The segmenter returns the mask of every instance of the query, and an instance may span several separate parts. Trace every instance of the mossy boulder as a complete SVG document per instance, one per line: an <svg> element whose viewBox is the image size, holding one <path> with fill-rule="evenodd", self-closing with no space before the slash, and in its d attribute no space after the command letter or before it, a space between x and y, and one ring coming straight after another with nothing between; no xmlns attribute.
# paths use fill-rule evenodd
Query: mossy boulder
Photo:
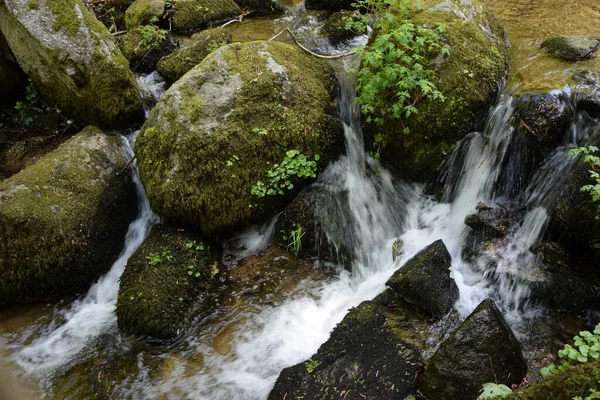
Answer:
<svg viewBox="0 0 600 400"><path fill-rule="evenodd" d="M596 36L574 36L558 35L546 39L542 42L541 47L550 54L566 61L580 61L585 60L593 56L595 51L600 47L600 37Z"/></svg>
<svg viewBox="0 0 600 400"><path fill-rule="evenodd" d="M327 19L323 27L323 32L327 34L327 36L332 44L340 44L353 38L358 35L353 31L345 28L346 24L346 20L354 13L347 11L333 12Z"/></svg>
<svg viewBox="0 0 600 400"><path fill-rule="evenodd" d="M330 11L347 10L352 10L354 9L352 5L355 3L355 0L305 0L305 7L310 10L326 10Z"/></svg>
<svg viewBox="0 0 600 400"><path fill-rule="evenodd" d="M555 373L546 377L540 382L534 383L527 387L523 388L515 389L513 394L503 398L505 399L536 400L545 400L549 399L558 400L571 400L577 398L585 399L590 394L590 390L600 390L600 360L594 360L589 362L576 365Z"/></svg>
<svg viewBox="0 0 600 400"><path fill-rule="evenodd" d="M307 398L314 399L337 399L341 398L356 399L404 399L416 389L416 378L422 359L417 349L394 334L386 324L386 317L380 308L374 302L366 301L350 311L346 317L333 330L330 337L308 361L283 369L267 399L274 400Z"/></svg>
<svg viewBox="0 0 600 400"><path fill-rule="evenodd" d="M160 30L153 26L143 26L129 30L126 34L121 37L119 44L121 50L123 54L129 61L132 70L136 72L147 73L151 72L155 70L160 59L169 55L174 49L174 42L172 36L168 32ZM154 39L150 41L145 38L145 35L151 35ZM145 33L144 29L148 30Z"/></svg>
<svg viewBox="0 0 600 400"><path fill-rule="evenodd" d="M0 98L0 106L11 106L23 93L28 80L26 76L16 61L1 31L0 32L0 92L2 95Z"/></svg>
<svg viewBox="0 0 600 400"><path fill-rule="evenodd" d="M30 166L0 183L0 304L23 302L75 294L87 289L91 283L109 268L122 249L125 232L136 211L136 197L129 171L123 171L129 160L125 159L121 143L117 137L108 136L96 128L88 127Z"/></svg>
<svg viewBox="0 0 600 400"><path fill-rule="evenodd" d="M186 73L201 62L209 54L213 51L226 44L230 44L232 40L231 32L221 28L215 28L203 31L193 35L190 41L186 43L183 47L176 50L170 55L165 57L158 62L157 69L159 73L167 82L172 84L179 79Z"/></svg>
<svg viewBox="0 0 600 400"><path fill-rule="evenodd" d="M182 32L189 32L206 28L240 15L242 11L238 5L232 0L187 0L185 1L177 1L173 2L172 15L172 27L175 31Z"/></svg>
<svg viewBox="0 0 600 400"><path fill-rule="evenodd" d="M477 398L482 385L488 382L494 382L504 384L509 386L513 383L518 383L524 378L527 371L527 366L519 343L492 300L486 299L478 306L439 347L431 359L427 361L424 374L419 377L419 389L427 399L464 400L473 400Z"/></svg>
<svg viewBox="0 0 600 400"><path fill-rule="evenodd" d="M81 125L89 124L103 126L122 125L143 117L142 103L135 79L126 60L104 25L98 21L80 0L8 0L0 3L0 27L18 63L36 86L43 97L72 117Z"/></svg>
<svg viewBox="0 0 600 400"><path fill-rule="evenodd" d="M454 280L451 276L451 257L442 240L437 240L418 253L392 275L386 283L399 298L417 306L435 317L442 317L450 311L459 297L459 290Z"/></svg>
<svg viewBox="0 0 600 400"><path fill-rule="evenodd" d="M508 50L503 29L496 22L489 10L476 0L469 1L449 0L442 2L435 0L421 1L422 8L413 10L411 18L415 24L430 26L439 23L446 27L446 32L442 37L451 54L446 57L439 56L431 63L437 76L432 80L446 100L425 99L416 105L418 112L402 123L391 121L383 127L371 127L385 135L388 144L381 154L382 163L415 180L424 181L435 177L437 168L456 143L467 134L480 128L490 107L495 100L500 84L508 69ZM403 124L411 130L409 134L403 133Z"/></svg>
<svg viewBox="0 0 600 400"><path fill-rule="evenodd" d="M295 46L277 42L252 42L243 44L235 43L219 48L174 84L161 98L143 127L137 140L136 153L140 164L140 173L153 209L169 221L199 230L206 237L223 237L253 222L257 222L284 208L310 179L294 175L290 176L283 195L257 193L258 182L272 183L273 177L268 174L296 149L310 160L319 159L316 166L321 171L341 150L336 146L342 134L341 122L333 116L332 95L336 82L331 67L321 60L309 56Z"/></svg>
<svg viewBox="0 0 600 400"><path fill-rule="evenodd" d="M214 278L219 271L218 256L213 246L206 245L198 235L160 225L154 227L150 235L128 261L121 279L116 311L119 329L132 334L166 340L176 337L193 316L201 318L211 312L214 301Z"/></svg>
<svg viewBox="0 0 600 400"><path fill-rule="evenodd" d="M253 14L261 14L259 15L278 13L283 12L284 8L275 0L234 0L242 9L253 12Z"/></svg>
<svg viewBox="0 0 600 400"><path fill-rule="evenodd" d="M125 14L125 22L127 30L130 30L143 25L153 24L153 20L161 18L165 12L166 0L137 0L130 5Z"/></svg>

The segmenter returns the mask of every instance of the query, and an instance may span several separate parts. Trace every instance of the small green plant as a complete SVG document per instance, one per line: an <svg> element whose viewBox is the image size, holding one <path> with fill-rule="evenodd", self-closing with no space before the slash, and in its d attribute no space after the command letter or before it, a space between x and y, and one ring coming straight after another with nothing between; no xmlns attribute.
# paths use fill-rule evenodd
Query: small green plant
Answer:
<svg viewBox="0 0 600 400"><path fill-rule="evenodd" d="M547 376L556 372L561 371L569 367L574 363L584 363L591 359L596 359L600 358L600 323L594 328L593 332L585 331L579 332L579 335L573 338L574 343L573 346L566 344L558 353L558 355L561 359L568 360L561 363L558 367L552 363L540 370L542 376Z"/></svg>
<svg viewBox="0 0 600 400"><path fill-rule="evenodd" d="M489 383L484 383L481 390L480 395L477 400L490 399L501 398L505 397L513 392L507 385L494 383L489 382Z"/></svg>
<svg viewBox="0 0 600 400"><path fill-rule="evenodd" d="M41 100L36 87L33 81L29 80L25 90L25 96L24 100L16 102L14 107L17 112L17 121L22 127L26 129L37 126L42 125L41 118L53 114L61 119L66 131L74 122L65 118L64 118L58 108L48 106Z"/></svg>
<svg viewBox="0 0 600 400"><path fill-rule="evenodd" d="M268 134L268 130L263 128L253 128L252 131L253 133L261 135L266 135Z"/></svg>
<svg viewBox="0 0 600 400"><path fill-rule="evenodd" d="M589 394L584 398L583 398L579 396L575 396L572 400L596 400L600 399L600 391L595 390L590 388L589 390Z"/></svg>
<svg viewBox="0 0 600 400"><path fill-rule="evenodd" d="M307 156L303 154L298 150L288 150L281 164L275 164L272 170L267 171L267 175L269 182L265 183L258 181L252 188L251 193L258 197L281 195L285 194L285 190L292 190L294 186L291 180L294 176L300 178L315 178L317 170L317 163L320 159L319 155L314 155L314 160L310 160Z"/></svg>
<svg viewBox="0 0 600 400"><path fill-rule="evenodd" d="M141 36L139 45L145 48L152 49L159 49L162 41L167 37L167 31L161 29L154 24L158 23L158 19L155 17L151 20L149 25L144 25L139 28L139 31Z"/></svg>
<svg viewBox="0 0 600 400"><path fill-rule="evenodd" d="M305 367L308 374L311 374L321 363L321 362L317 360L313 360L312 358L305 362Z"/></svg>
<svg viewBox="0 0 600 400"><path fill-rule="evenodd" d="M287 249L295 255L297 258L302 248L302 239L305 234L304 228L299 224L294 223L292 227L296 228L292 230L287 234L284 233L283 239L287 241L288 243Z"/></svg>
<svg viewBox="0 0 600 400"><path fill-rule="evenodd" d="M589 184L579 188L583 192L588 192L592 198L593 202L598 203L598 207L599 215L596 216L597 219L600 218L600 175L598 171L600 167L600 157L594 155L599 149L595 146L590 146L586 147L571 149L568 154L571 156L583 156L583 161L588 164L590 176L595 182L595 184Z"/></svg>
<svg viewBox="0 0 600 400"><path fill-rule="evenodd" d="M202 241L198 242L189 240L191 241L187 241L184 245L185 248L192 251L198 251L200 252L206 250L206 246Z"/></svg>
<svg viewBox="0 0 600 400"><path fill-rule="evenodd" d="M161 252L152 252L147 255L146 258L149 265L156 265L164 262L171 261L172 261L173 257L170 251L171 250L164 250Z"/></svg>
<svg viewBox="0 0 600 400"><path fill-rule="evenodd" d="M195 270L195 266L193 265L189 265L187 268L187 274L190 276L195 276L193 277L198 278L202 275L201 274L200 272Z"/></svg>

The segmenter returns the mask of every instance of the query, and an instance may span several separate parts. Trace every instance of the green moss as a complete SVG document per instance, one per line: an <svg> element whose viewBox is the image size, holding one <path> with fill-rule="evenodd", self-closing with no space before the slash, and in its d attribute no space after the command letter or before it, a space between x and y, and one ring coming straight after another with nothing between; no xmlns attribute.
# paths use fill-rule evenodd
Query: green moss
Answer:
<svg viewBox="0 0 600 400"><path fill-rule="evenodd" d="M177 31L187 32L206 28L212 22L219 22L238 15L242 12L240 8L233 0L190 0L185 1L174 2L173 13L173 29Z"/></svg>
<svg viewBox="0 0 600 400"><path fill-rule="evenodd" d="M223 45L231 43L232 37L230 32L220 28L206 30L194 35L191 41L184 46L158 62L157 69L160 75L166 79L169 83L175 82L187 72L197 65L209 54Z"/></svg>
<svg viewBox="0 0 600 400"><path fill-rule="evenodd" d="M305 182L298 179L293 182L297 187L286 196L268 196L260 199L251 194L251 188L259 180L266 181L268 169L283 159L286 150L297 149L311 159L317 154L321 155L319 168L325 165L336 152L331 150L340 136L341 126L325 112L331 108L331 92L334 86L332 71L327 63L308 56L294 46L282 43L251 42L246 44L232 44L213 52L200 64L178 81L162 98L142 130L136 146L142 177L153 206L159 213L180 224L195 226L207 235L226 234L250 222L257 221L282 208ZM285 70L282 76L268 68L268 58ZM268 135L260 135L253 132L254 128L266 129ZM212 96L219 96L219 103L215 103ZM197 96L205 97L203 102Z"/></svg>
<svg viewBox="0 0 600 400"><path fill-rule="evenodd" d="M174 43L169 33L154 26L144 26L131 29L124 35L120 39L119 46L123 54L130 64L132 70L136 72L149 73L155 70L158 62L162 58L169 55L174 50ZM142 29L149 28L149 32L152 33L152 41L148 40L148 33L143 33Z"/></svg>
<svg viewBox="0 0 600 400"><path fill-rule="evenodd" d="M210 311L213 298L213 278L218 270L217 263L218 258L216 252L196 235L163 226L156 226L143 244L129 260L121 280L116 312L120 329L138 335L149 336L160 339L171 339L177 335L191 316L201 318Z"/></svg>
<svg viewBox="0 0 600 400"><path fill-rule="evenodd" d="M38 10L39 8L39 0L28 0L28 9L31 10Z"/></svg>
<svg viewBox="0 0 600 400"><path fill-rule="evenodd" d="M130 30L140 26L150 24L153 18L159 18L163 16L165 9L165 0L137 0L125 11L125 23L128 30Z"/></svg>
<svg viewBox="0 0 600 400"><path fill-rule="evenodd" d="M46 4L52 11L56 18L53 27L57 32L63 29L71 36L75 36L81 27L81 22L74 7L80 7L80 12L82 4L74 1L56 0L46 0Z"/></svg>

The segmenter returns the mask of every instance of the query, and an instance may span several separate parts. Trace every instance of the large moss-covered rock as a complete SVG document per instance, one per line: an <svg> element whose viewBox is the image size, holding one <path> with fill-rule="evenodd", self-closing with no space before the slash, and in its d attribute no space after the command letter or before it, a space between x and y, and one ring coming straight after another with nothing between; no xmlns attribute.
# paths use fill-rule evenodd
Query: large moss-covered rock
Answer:
<svg viewBox="0 0 600 400"><path fill-rule="evenodd" d="M166 0L137 0L131 4L125 13L125 23L128 30L130 30L143 25L147 25L153 23L153 20L156 20L162 17L165 11Z"/></svg>
<svg viewBox="0 0 600 400"><path fill-rule="evenodd" d="M380 308L373 302L367 301L352 309L344 319L333 330L330 337L308 361L283 369L268 397L269 400L295 399L305 398L310 399L404 399L416 389L416 377L422 360L418 350L398 337L386 324L386 317Z"/></svg>
<svg viewBox="0 0 600 400"><path fill-rule="evenodd" d="M129 333L161 339L171 339L178 335L190 317L202 317L211 311L213 301L214 277L218 272L218 258L216 252L196 235L160 225L154 227L150 235L129 260L121 279L116 311L119 328Z"/></svg>
<svg viewBox="0 0 600 400"><path fill-rule="evenodd" d="M0 183L0 304L15 303L76 293L87 289L92 282L108 269L121 250L128 225L135 215L136 199L134 188L128 171L121 172L127 164L119 139L108 135L90 126L27 168Z"/></svg>
<svg viewBox="0 0 600 400"><path fill-rule="evenodd" d="M397 121L392 121L386 126L380 128L386 137L387 145L381 154L383 163L414 179L423 181L434 176L436 169L444 158L451 150L456 142L469 133L479 128L495 98L500 83L507 70L508 64L508 51L503 28L498 25L490 12L477 0L462 1L458 0L427 0L421 2L423 8L412 11L411 18L414 23L429 26L439 23L443 24L447 30L442 39L450 50L450 56L437 58L432 62L437 74L433 82L445 97L445 101L426 99L415 105L419 113L411 115L404 123L410 130L409 134L403 134L403 125Z"/></svg>
<svg viewBox="0 0 600 400"><path fill-rule="evenodd" d="M172 83L178 80L186 73L201 62L204 58L213 51L226 44L230 44L232 40L231 32L221 28L215 28L203 31L193 35L191 40L185 44L182 48L178 49L168 56L165 57L158 62L157 69L159 73L167 82Z"/></svg>
<svg viewBox="0 0 600 400"><path fill-rule="evenodd" d="M542 49L543 49L552 55L560 58L566 61L581 61L589 58L593 56L594 52L600 48L600 37L596 36L572 36L561 35L551 37L543 41L541 45Z"/></svg>
<svg viewBox="0 0 600 400"><path fill-rule="evenodd" d="M7 106L12 104L19 96L23 94L24 88L27 82L27 78L16 61L1 31L0 32L0 93L3 93L0 97L0 106Z"/></svg>
<svg viewBox="0 0 600 400"><path fill-rule="evenodd" d="M234 0L238 5L245 10L250 11L257 14L269 14L281 12L283 11L283 7L275 0Z"/></svg>
<svg viewBox="0 0 600 400"><path fill-rule="evenodd" d="M451 276L451 257L442 240L437 240L422 250L407 262L404 266L397 270L387 282L386 285L391 288L397 297L417 306L435 317L441 317L450 311L459 297L459 290L454 280Z"/></svg>
<svg viewBox="0 0 600 400"><path fill-rule="evenodd" d="M341 123L327 112L335 112L330 99L335 82L331 67L327 63L307 55L293 45L275 42L252 42L244 44L231 44L218 49L173 85L162 97L142 129L136 144L141 176L154 210L169 220L181 225L192 226L208 237L225 235L282 209L309 180L293 175L289 181L295 186L283 195L265 195L260 197L252 193L258 181L270 183L269 171L282 162L289 150L298 150L310 160L320 157L317 166L321 170L336 154L336 144L341 136Z"/></svg>
<svg viewBox="0 0 600 400"><path fill-rule="evenodd" d="M153 26L143 26L129 30L120 40L119 45L123 54L129 61L132 70L136 72L148 73L155 70L160 59L170 54L174 49L174 42L171 36L168 32L160 30ZM144 35L150 35L154 38L149 42Z"/></svg>
<svg viewBox="0 0 600 400"><path fill-rule="evenodd" d="M202 29L212 25L237 16L242 12L239 6L232 0L188 0L173 2L172 16L172 26L174 30L181 32L187 32Z"/></svg>
<svg viewBox="0 0 600 400"><path fill-rule="evenodd" d="M354 9L352 5L356 2L353 0L305 0L305 5L307 9L321 10L336 11L343 9L346 10L350 10Z"/></svg>
<svg viewBox="0 0 600 400"><path fill-rule="evenodd" d="M531 384L530 386L523 388L515 389L513 394L503 398L506 399L535 400L572 400L576 398L589 399L590 390L600 390L600 360L593 360L593 361L573 366L546 377L540 382Z"/></svg>
<svg viewBox="0 0 600 400"><path fill-rule="evenodd" d="M104 26L91 14L80 0L8 0L0 3L0 26L15 57L25 72L34 83L43 97L72 117L81 125L88 124L107 126L122 124L143 116L141 100L134 77L125 58Z"/></svg>
<svg viewBox="0 0 600 400"><path fill-rule="evenodd" d="M419 388L426 398L432 400L442 399L449 400L473 400L477 398L482 385L488 382L494 382L508 385L520 382L526 374L527 366L519 343L503 318L500 312L491 300L487 299L482 302L473 312L440 346L436 352L426 364L425 373L419 377Z"/></svg>

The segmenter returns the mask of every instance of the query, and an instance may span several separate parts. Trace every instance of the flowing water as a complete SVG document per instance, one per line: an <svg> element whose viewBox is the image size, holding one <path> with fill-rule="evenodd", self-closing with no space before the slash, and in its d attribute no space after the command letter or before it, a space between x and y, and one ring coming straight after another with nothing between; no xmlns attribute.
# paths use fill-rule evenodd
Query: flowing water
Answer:
<svg viewBox="0 0 600 400"><path fill-rule="evenodd" d="M103 361L126 358L117 368L126 372L114 375L110 395L115 398L154 399L264 399L283 368L308 359L328 337L330 332L350 308L374 297L384 290L387 279L410 258L435 240L443 239L452 257L452 274L460 290L460 298L455 307L463 319L487 296L494 299L520 337L527 338L529 324L541 311L528 303L529 288L517 278L535 264L536 255L531 251L541 240L560 186L568 179L574 160L565 153L572 146L584 144L593 133L593 122L581 116L575 119L561 144L530 179L515 148L520 143L513 127L514 100L508 95L502 96L490 113L483 131L470 134L459 145L448 162L441 202L425 195L420 185L396 179L366 153L357 111L352 101L354 81L340 71L341 91L338 110L344 123L346 154L326 169L315 184L328 193L337 205L336 220L345 230L345 246L355 253L350 270L340 268L328 275L314 269L298 267L284 273L294 275L293 281L268 300L223 292L228 301L207 321L201 321L172 345L150 345L119 333L114 312L120 276L129 257L144 240L156 218L150 208L136 172L132 175L138 191L140 215L130 226L122 253L108 274L91 287L87 295L69 305L60 305L26 328L2 336L0 348L19 375L33 381L49 397L85 398L85 394L74 392L66 396L57 377L72 374L79 364L89 368L99 356ZM464 223L466 217L476 212L478 203L489 205L514 201L527 207L524 219L512 229L503 244L485 251L474 261L466 261L462 255L470 230ZM249 231L237 237L229 244L235 270L237 261L268 247L274 224L273 220L258 231ZM145 97L158 98L163 90L155 75L138 79ZM399 237L404 244L400 256L393 261L391 247ZM123 142L131 157L135 134ZM315 41L310 42L322 50L333 49ZM68 383L74 386L86 380L73 378ZM334 226L329 234L338 235ZM285 260L284 254L275 258Z"/></svg>

